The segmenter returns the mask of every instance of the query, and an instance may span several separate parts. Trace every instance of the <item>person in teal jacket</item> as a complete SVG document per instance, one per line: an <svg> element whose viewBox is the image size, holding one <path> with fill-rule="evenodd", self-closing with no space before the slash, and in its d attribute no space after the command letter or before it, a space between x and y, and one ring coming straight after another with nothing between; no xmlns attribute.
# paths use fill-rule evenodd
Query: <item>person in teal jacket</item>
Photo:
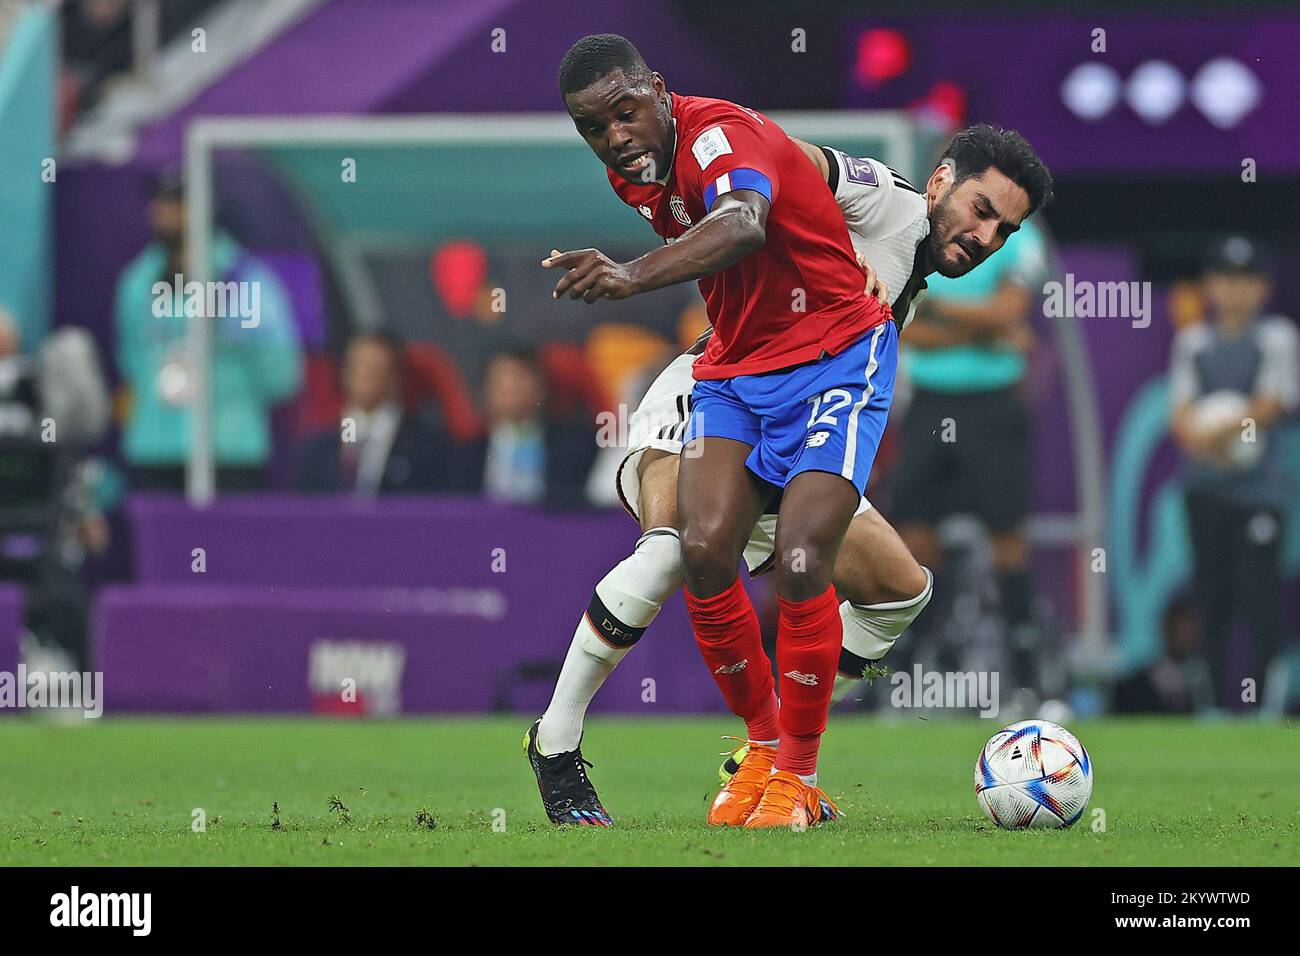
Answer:
<svg viewBox="0 0 1300 956"><path fill-rule="evenodd" d="M184 273L184 204L178 182L163 182L150 203L149 216L154 239L125 268L118 281L116 295L116 355L119 369L131 392L130 410L125 423L122 450L136 488L182 490L191 439L190 389L184 362L188 324L184 307L193 298L182 282L178 294L176 276ZM219 490L247 490L260 487L271 450L270 409L296 392L301 382L301 354L289 296L274 271L239 246L231 237L218 231L212 241L212 277L238 293L223 299L213 323L213 442Z"/></svg>

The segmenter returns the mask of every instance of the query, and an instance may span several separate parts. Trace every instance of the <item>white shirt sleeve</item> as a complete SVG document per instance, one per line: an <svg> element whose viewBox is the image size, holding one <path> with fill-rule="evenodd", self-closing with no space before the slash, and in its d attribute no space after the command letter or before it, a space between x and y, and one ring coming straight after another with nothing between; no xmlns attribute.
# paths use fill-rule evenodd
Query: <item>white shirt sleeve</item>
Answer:
<svg viewBox="0 0 1300 956"><path fill-rule="evenodd" d="M827 147L825 151L835 164L831 177L835 187L834 194L850 231L871 238L882 238L905 228L916 220L918 213L924 215L926 201L902 175L875 159L851 157L839 150Z"/></svg>
<svg viewBox="0 0 1300 956"><path fill-rule="evenodd" d="M1263 320L1259 334L1263 358L1257 378L1255 389L1256 395L1268 395L1276 397L1286 411L1293 412L1300 407L1300 334L1292 323L1280 316Z"/></svg>

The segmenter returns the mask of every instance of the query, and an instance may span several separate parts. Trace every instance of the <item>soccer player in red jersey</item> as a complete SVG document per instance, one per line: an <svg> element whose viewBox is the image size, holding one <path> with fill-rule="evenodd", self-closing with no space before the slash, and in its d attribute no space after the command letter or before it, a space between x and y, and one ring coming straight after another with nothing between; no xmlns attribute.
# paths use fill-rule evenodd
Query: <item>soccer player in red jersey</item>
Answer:
<svg viewBox="0 0 1300 956"><path fill-rule="evenodd" d="M694 409L679 474L679 516L688 605L700 649L732 710L746 721L750 747L745 761L709 811L710 823L759 827L818 822L829 805L816 786L816 758L842 638L837 602L829 577L845 530L859 504L892 397L898 335L888 309L865 297L859 269L836 205L815 170L781 129L760 114L724 101L670 94L628 41L608 35L582 39L566 56L560 76L567 107L580 133L607 166L616 192L645 216L668 244L629 263L615 263L595 250L553 254L543 265L567 269L554 293L590 301L621 298L681 281L698 280L715 333L695 367ZM777 493L783 494L777 528L780 706L753 610L737 574L740 553L757 518ZM939 270L959 274L981 262L1031 209L1027 191L1008 180L1001 194L986 198L991 222L944 244Z"/></svg>

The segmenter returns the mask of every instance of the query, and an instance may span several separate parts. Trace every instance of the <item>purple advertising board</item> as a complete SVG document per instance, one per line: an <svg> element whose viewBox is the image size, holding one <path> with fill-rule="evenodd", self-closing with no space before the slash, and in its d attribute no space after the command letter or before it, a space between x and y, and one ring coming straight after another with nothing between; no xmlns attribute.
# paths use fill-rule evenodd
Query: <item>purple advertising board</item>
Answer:
<svg viewBox="0 0 1300 956"><path fill-rule="evenodd" d="M621 513L561 513L496 505L475 499L408 499L360 503L346 498L232 497L204 510L192 509L177 497L135 497L131 505L140 583L104 588L97 597L93 625L95 668L104 672L105 711L390 713L515 711L540 713L595 583L635 544L637 526ZM722 709L721 698L700 660L680 596L672 598L647 636L603 689L594 709L620 713L707 712Z"/></svg>
<svg viewBox="0 0 1300 956"><path fill-rule="evenodd" d="M539 609L513 597L509 588L340 588L262 587L213 584L201 586L110 586L99 595L95 617L95 668L103 672L105 712L310 712L337 716L506 711L541 714L584 602L566 608L561 600ZM710 712L721 709L721 700L697 652L680 598L665 609L652 634L604 686L593 711L622 713Z"/></svg>

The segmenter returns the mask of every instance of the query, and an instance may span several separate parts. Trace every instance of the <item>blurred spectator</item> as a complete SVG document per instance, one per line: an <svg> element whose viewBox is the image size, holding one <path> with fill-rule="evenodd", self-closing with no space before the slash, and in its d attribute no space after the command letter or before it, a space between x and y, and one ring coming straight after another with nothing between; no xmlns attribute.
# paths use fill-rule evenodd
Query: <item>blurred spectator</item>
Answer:
<svg viewBox="0 0 1300 956"><path fill-rule="evenodd" d="M101 438L107 428L109 400L93 339L82 329L64 328L51 335L35 357L21 354L18 325L0 308L0 579L15 581L25 586L28 636L24 643L23 654L32 670L82 670L86 664L89 604L82 572L87 556L103 552L108 544L108 526L94 501L95 465L84 457L87 447Z"/></svg>
<svg viewBox="0 0 1300 956"><path fill-rule="evenodd" d="M1230 672L1228 648L1234 624L1242 618L1254 644L1256 687L1262 689L1269 665L1286 645L1280 549L1296 490L1273 433L1286 414L1300 408L1300 335L1291 320L1264 311L1273 291L1269 268L1253 241L1236 235L1215 247L1202 278L1211 321L1179 330L1172 347L1170 382L1174 437L1185 454L1184 482L1195 567L1195 597L1215 686L1215 705L1223 709L1241 697L1240 675Z"/></svg>
<svg viewBox="0 0 1300 956"><path fill-rule="evenodd" d="M64 68L74 79L79 107L83 109L93 106L100 93L100 84L110 75L129 69L132 57L131 12L129 0L72 0L63 4L61 11Z"/></svg>
<svg viewBox="0 0 1300 956"><path fill-rule="evenodd" d="M544 504L557 507L578 507L586 504L585 485L596 454L594 416L582 408L562 417L551 412L551 389L537 353L521 346L496 352L489 361L484 380L487 435L474 450L469 463L475 486L495 500L523 504Z"/></svg>
<svg viewBox="0 0 1300 956"><path fill-rule="evenodd" d="M131 405L124 431L123 455L132 468L133 485L139 489L183 490L192 427L189 403L192 389L187 377L187 317L177 312L176 279L186 284L185 207L179 179L163 176L148 208L153 239L126 267L118 281L116 297L117 360L122 377L131 389ZM252 490L264 485L263 470L271 452L270 408L295 393L301 381L301 354L289 298L277 275L223 232L214 233L211 244L212 280L236 284L258 308L257 316L225 315L206 319L214 324L212 367L212 436L219 490Z"/></svg>
<svg viewBox="0 0 1300 956"><path fill-rule="evenodd" d="M68 101L65 128L78 112L92 108L104 97L113 83L133 69L147 68L153 52L150 47L135 49L135 20L140 15L139 4L133 0L64 0L60 5L64 94ZM157 16L157 42L162 45L179 35L188 34L187 28L219 0L152 0ZM146 57L144 64L135 62L137 54ZM146 15L145 23L153 19Z"/></svg>
<svg viewBox="0 0 1300 956"><path fill-rule="evenodd" d="M953 513L969 513L979 518L988 533L1008 643L1008 661L1013 687L1036 690L1035 649L1038 639L1033 623L1034 584L1028 567L1029 551L1023 526L1031 501L1029 457L1030 419L1019 387L1026 372L1031 333L1029 320L1048 272L1048 243L1034 220L1026 221L982 267L959 279L931 276L917 316L904 337L905 368L915 392L902 424L900 457L890 485L895 489L891 515L917 560L941 576L942 547L936 526Z"/></svg>
<svg viewBox="0 0 1300 956"><path fill-rule="evenodd" d="M402 403L401 345L396 340L377 332L364 332L352 338L346 350L342 374L344 402L340 427L329 429L309 438L299 454L296 487L307 492L351 491L364 495L398 492L430 492L440 485L439 468L446 466L448 443L405 412Z"/></svg>

